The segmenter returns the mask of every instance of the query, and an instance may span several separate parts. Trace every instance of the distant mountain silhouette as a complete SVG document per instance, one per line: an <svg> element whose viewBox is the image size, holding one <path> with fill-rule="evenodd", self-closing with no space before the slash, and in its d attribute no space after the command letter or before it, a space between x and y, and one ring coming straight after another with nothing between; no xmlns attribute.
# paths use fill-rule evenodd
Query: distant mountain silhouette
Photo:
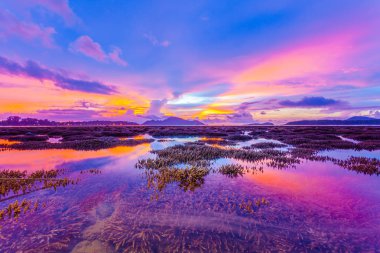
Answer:
<svg viewBox="0 0 380 253"><path fill-rule="evenodd" d="M254 126L273 126L274 124L270 122L266 122L262 123L253 123L247 125Z"/></svg>
<svg viewBox="0 0 380 253"><path fill-rule="evenodd" d="M348 121L352 121L367 120L375 120L377 119L366 116L355 116L351 117L345 120Z"/></svg>
<svg viewBox="0 0 380 253"><path fill-rule="evenodd" d="M177 117L169 117L163 120L150 120L143 123L143 125L156 126L182 126L180 125L187 126L198 126L205 125L201 122L196 120L187 120Z"/></svg>
<svg viewBox="0 0 380 253"><path fill-rule="evenodd" d="M380 125L380 119L373 118L365 116L354 116L344 120L307 120L295 121L286 123L286 125Z"/></svg>

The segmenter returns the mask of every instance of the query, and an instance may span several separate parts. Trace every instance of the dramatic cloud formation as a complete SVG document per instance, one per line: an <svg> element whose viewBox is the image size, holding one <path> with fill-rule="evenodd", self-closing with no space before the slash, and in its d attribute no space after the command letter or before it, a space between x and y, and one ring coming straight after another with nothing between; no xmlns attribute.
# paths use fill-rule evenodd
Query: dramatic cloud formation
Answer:
<svg viewBox="0 0 380 253"><path fill-rule="evenodd" d="M0 73L4 73L19 76L31 77L40 80L49 80L55 83L56 86L65 89L71 90L75 90L87 92L105 94L110 94L116 91L112 88L99 82L83 80L70 78L66 77L59 73L42 67L38 63L31 61L27 61L24 66L16 62L10 60L6 58L0 56Z"/></svg>
<svg viewBox="0 0 380 253"><path fill-rule="evenodd" d="M98 61L105 61L108 59L118 64L123 66L127 66L127 62L120 58L120 56L122 53L121 49L117 47L113 47L112 51L107 55L103 50L100 44L91 39L90 37L85 35L78 38L77 40L70 44L70 49L72 50L83 54Z"/></svg>
<svg viewBox="0 0 380 253"><path fill-rule="evenodd" d="M35 40L41 41L44 46L51 47L55 46L52 37L55 33L55 29L51 27L43 27L36 24L27 22L21 21L9 11L0 9L0 38L6 39L7 37L12 36L19 37L28 41Z"/></svg>
<svg viewBox="0 0 380 253"><path fill-rule="evenodd" d="M161 111L164 105L165 106L167 102L167 99L162 99L164 100L153 100L150 102L150 106L146 113L145 112L145 117L148 117L154 119L159 118L165 115L161 112Z"/></svg>
<svg viewBox="0 0 380 253"><path fill-rule="evenodd" d="M295 101L287 100L279 102L279 104L283 106L296 107L319 107L332 106L340 104L342 104L342 102L337 100L325 98L323 97L304 97L304 98L298 101Z"/></svg>

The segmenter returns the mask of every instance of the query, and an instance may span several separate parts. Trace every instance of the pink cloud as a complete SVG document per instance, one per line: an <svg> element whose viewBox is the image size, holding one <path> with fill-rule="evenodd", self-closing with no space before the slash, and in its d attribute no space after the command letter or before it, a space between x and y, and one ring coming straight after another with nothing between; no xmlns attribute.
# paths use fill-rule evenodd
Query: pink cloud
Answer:
<svg viewBox="0 0 380 253"><path fill-rule="evenodd" d="M8 37L12 37L12 36L21 38L29 41L34 40L40 40L45 46L50 47L55 47L52 37L55 33L55 29L51 27L42 27L36 24L29 22L29 23L22 21L15 17L12 13L7 10L0 10L0 31L1 33L0 38L2 37L6 39Z"/></svg>
<svg viewBox="0 0 380 253"><path fill-rule="evenodd" d="M80 37L70 45L70 49L73 51L78 52L86 56L94 59L101 62L104 62L109 60L122 66L127 66L128 64L125 60L121 59L122 50L121 49L117 47L113 47L112 51L109 54L105 53L100 44L94 41L93 39L86 35Z"/></svg>
<svg viewBox="0 0 380 253"><path fill-rule="evenodd" d="M328 38L328 42L320 43L316 39L310 43L302 45L297 45L281 52L276 52L259 60L253 59L251 64L246 67L242 67L243 71L237 74L233 81L240 83L265 82L270 82L283 80L287 80L292 78L309 76L315 74L323 74L333 72L340 69L344 64L343 58L352 52L350 41L338 38Z"/></svg>
<svg viewBox="0 0 380 253"><path fill-rule="evenodd" d="M161 46L166 47L170 46L171 42L170 44L170 41L166 40L164 42L163 40L160 44Z"/></svg>
<svg viewBox="0 0 380 253"><path fill-rule="evenodd" d="M209 63L200 64L188 77L188 81L199 79L203 76L207 76L209 81L206 85L202 84L200 88L207 86L215 86L221 83L230 83L232 88L223 95L229 95L250 94L258 96L287 95L287 96L294 95L307 94L322 87L330 87L332 83L336 84L345 84L348 77L351 84L357 86L364 86L367 84L353 75L366 74L361 72L360 63L358 63L358 59L362 60L361 55L371 49L369 44L358 43L370 33L371 29L364 27L351 27L339 32L313 36L309 38L268 53L264 52L253 55L242 56L225 62L217 63L213 65Z"/></svg>
<svg viewBox="0 0 380 253"><path fill-rule="evenodd" d="M118 64L122 66L127 66L128 64L127 62L122 59L120 58L122 57L120 57L122 53L121 49L117 47L113 47L113 49L108 55L109 59Z"/></svg>
<svg viewBox="0 0 380 253"><path fill-rule="evenodd" d="M70 45L70 48L74 51L81 53L89 57L99 61L105 61L107 57L100 44L92 40L89 36L85 35L80 37Z"/></svg>

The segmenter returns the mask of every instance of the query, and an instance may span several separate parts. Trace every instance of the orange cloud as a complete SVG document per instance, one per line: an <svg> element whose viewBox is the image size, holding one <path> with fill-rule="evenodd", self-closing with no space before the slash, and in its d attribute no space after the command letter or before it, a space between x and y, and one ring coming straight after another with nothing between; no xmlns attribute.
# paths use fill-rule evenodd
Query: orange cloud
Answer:
<svg viewBox="0 0 380 253"><path fill-rule="evenodd" d="M90 94L85 92L72 90L65 90L55 86L53 82L48 80L39 81L33 78L8 75L6 74L0 74L0 83L1 87L0 100L0 114L4 113L25 114L32 114L36 113L40 110L53 109L71 109L78 106L78 101L88 101L99 106L99 108L84 108L89 110L102 111L102 116L107 117L120 116L130 109L141 108L149 104L149 100L139 95L131 93L127 96L116 94ZM136 109L136 113L140 110Z"/></svg>

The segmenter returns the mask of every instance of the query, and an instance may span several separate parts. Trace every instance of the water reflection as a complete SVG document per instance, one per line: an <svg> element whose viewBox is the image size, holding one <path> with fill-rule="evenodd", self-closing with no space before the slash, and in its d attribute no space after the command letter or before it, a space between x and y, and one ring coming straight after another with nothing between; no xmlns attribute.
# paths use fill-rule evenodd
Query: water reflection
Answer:
<svg viewBox="0 0 380 253"><path fill-rule="evenodd" d="M353 139L347 138L342 136L338 136L341 140L351 142L355 144L359 144L360 142L361 141L357 141Z"/></svg>
<svg viewBox="0 0 380 253"><path fill-rule="evenodd" d="M153 137L151 135L147 134L141 134L143 135L138 135L131 137L124 137L118 138L121 140L137 140L152 139Z"/></svg>
<svg viewBox="0 0 380 253"><path fill-rule="evenodd" d="M336 149L338 150L323 151L319 152L319 155L323 156L327 156L338 159L346 159L352 156L357 157L377 158L378 160L380 157L380 150L369 151L367 150L344 150Z"/></svg>
<svg viewBox="0 0 380 253"><path fill-rule="evenodd" d="M152 143L129 147L120 147L95 151L51 150L16 151L12 150L0 152L0 169L20 169L32 172L41 169L65 169L67 176L76 176L82 171L96 168L103 172L98 175L83 174L79 185L71 185L57 190L49 189L28 194L29 201L44 200L46 207L19 217L17 222L7 219L1 225L0 247L5 251L29 250L34 251L112 252L133 251L141 252L186 251L227 252L258 251L266 250L275 251L325 251L333 249L344 251L375 251L380 245L380 238L376 235L380 228L380 197L379 178L346 170L330 162L304 161L295 168L273 169L264 162L261 170L254 164L224 157L213 161L212 168L228 164L256 167L237 177L229 177L216 172L187 171L180 166L180 172L169 170L146 175L146 171L133 168L138 159L156 158L149 151L202 140L198 137L158 139ZM238 148L269 140L261 139L238 143ZM152 198L157 188L161 190L159 198ZM360 155L372 155L380 159L378 151ZM0 210L11 202L0 202ZM149 175L156 185L149 185ZM269 203L259 205L263 199ZM332 150L328 155L335 155Z"/></svg>
<svg viewBox="0 0 380 253"><path fill-rule="evenodd" d="M148 153L150 149L150 144L142 144L135 147L129 147L125 146L108 149L104 149L97 151L83 151L64 149L40 150L12 150L0 152L0 169L15 169L31 171L42 169L48 170L56 168L62 168L63 164L68 163L84 161L89 159L102 158L107 157L112 160L118 159L130 161L136 160L139 157Z"/></svg>
<svg viewBox="0 0 380 253"><path fill-rule="evenodd" d="M253 139L246 141L237 143L237 147L241 148L242 147L248 147L254 144L263 143L269 142L278 144L282 144L286 146L289 146L277 140L270 139L258 138L257 139ZM278 150L286 150L282 148L281 148Z"/></svg>

